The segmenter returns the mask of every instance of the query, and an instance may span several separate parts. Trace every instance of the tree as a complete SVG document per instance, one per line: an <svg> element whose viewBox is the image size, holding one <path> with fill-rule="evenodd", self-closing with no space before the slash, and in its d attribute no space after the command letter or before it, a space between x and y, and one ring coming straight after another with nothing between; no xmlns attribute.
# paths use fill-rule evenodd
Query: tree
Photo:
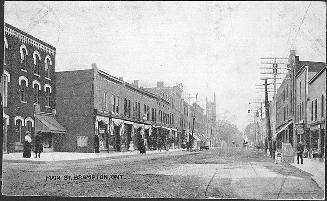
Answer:
<svg viewBox="0 0 327 201"><path fill-rule="evenodd" d="M226 120L218 120L217 123L217 132L220 140L224 141L231 144L233 140L234 141L236 145L237 144L241 145L243 142L242 132L236 127L236 125Z"/></svg>

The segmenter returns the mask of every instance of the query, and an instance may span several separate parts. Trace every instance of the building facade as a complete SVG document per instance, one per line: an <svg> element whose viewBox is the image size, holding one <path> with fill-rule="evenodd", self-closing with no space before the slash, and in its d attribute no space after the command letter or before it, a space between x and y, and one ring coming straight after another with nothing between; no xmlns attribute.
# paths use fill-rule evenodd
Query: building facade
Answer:
<svg viewBox="0 0 327 201"><path fill-rule="evenodd" d="M217 129L217 124L216 126L217 121L216 116L217 118L216 111L216 97L214 93L214 101L208 101L207 97L206 100L206 112L205 116L206 124L206 139L209 139L209 142L206 143L209 144L210 147L216 146L217 142L218 144L219 138L217 131L216 133Z"/></svg>
<svg viewBox="0 0 327 201"><path fill-rule="evenodd" d="M312 153L318 154L322 157L324 157L325 151L325 144L326 136L325 138L326 128L326 67L325 67L313 77L309 80L307 105L308 111L308 127L310 130L310 139L309 139L311 150L312 148Z"/></svg>
<svg viewBox="0 0 327 201"><path fill-rule="evenodd" d="M109 152L112 151L126 151L139 149L140 143L145 143L148 149L168 149L171 138L172 128L170 126L169 110L170 102L142 88L137 86L137 83L131 84L124 82L122 78L118 79L98 69L94 63L92 69L72 71L57 72L57 105L58 121L62 123L67 129L68 133L63 141L62 151L93 152L99 147L99 151Z"/></svg>
<svg viewBox="0 0 327 201"><path fill-rule="evenodd" d="M24 138L27 132L30 132L32 136L32 144L33 144L35 133L41 130L45 151L52 151L57 149L60 135L65 133L65 129L55 121L55 100L56 94L55 59L56 49L52 46L28 34L9 24L5 23L4 46L4 58L3 73L1 79L1 89L3 113L3 153L22 151L23 149ZM51 127L46 120L54 125Z"/></svg>

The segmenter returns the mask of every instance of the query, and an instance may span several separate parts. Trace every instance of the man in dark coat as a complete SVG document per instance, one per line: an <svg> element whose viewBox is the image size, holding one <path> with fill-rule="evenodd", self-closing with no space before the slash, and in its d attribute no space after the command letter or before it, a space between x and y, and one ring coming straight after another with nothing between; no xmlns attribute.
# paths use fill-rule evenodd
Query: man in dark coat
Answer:
<svg viewBox="0 0 327 201"><path fill-rule="evenodd" d="M35 137L35 151L34 149L35 154L35 158L37 158L37 154L40 159L40 153L43 152L43 147L41 133L40 131L38 132L37 133Z"/></svg>
<svg viewBox="0 0 327 201"><path fill-rule="evenodd" d="M94 143L95 153L99 153L99 136L98 135L94 135Z"/></svg>
<svg viewBox="0 0 327 201"><path fill-rule="evenodd" d="M299 158L301 158L301 164L303 164L303 158L304 146L302 141L300 141L297 145L296 149L297 153L297 164L299 164Z"/></svg>

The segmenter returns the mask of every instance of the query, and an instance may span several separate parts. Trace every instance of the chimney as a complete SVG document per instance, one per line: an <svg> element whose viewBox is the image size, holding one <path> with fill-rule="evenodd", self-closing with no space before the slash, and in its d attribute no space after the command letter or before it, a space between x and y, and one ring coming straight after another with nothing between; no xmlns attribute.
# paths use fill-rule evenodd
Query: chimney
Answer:
<svg viewBox="0 0 327 201"><path fill-rule="evenodd" d="M139 80L134 80L133 85L137 87L138 87L138 84Z"/></svg>
<svg viewBox="0 0 327 201"><path fill-rule="evenodd" d="M160 81L157 82L157 87L164 87L164 82L162 81L158 82Z"/></svg>
<svg viewBox="0 0 327 201"><path fill-rule="evenodd" d="M96 63L92 63L91 67L92 65L92 69L98 69L97 66L97 64Z"/></svg>

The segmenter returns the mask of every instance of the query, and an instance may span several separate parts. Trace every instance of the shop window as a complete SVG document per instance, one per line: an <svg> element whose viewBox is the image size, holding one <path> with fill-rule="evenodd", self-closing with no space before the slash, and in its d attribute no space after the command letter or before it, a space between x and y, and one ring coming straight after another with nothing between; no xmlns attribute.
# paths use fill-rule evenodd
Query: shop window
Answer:
<svg viewBox="0 0 327 201"><path fill-rule="evenodd" d="M77 146L80 147L87 147L88 137L89 136L77 136Z"/></svg>

